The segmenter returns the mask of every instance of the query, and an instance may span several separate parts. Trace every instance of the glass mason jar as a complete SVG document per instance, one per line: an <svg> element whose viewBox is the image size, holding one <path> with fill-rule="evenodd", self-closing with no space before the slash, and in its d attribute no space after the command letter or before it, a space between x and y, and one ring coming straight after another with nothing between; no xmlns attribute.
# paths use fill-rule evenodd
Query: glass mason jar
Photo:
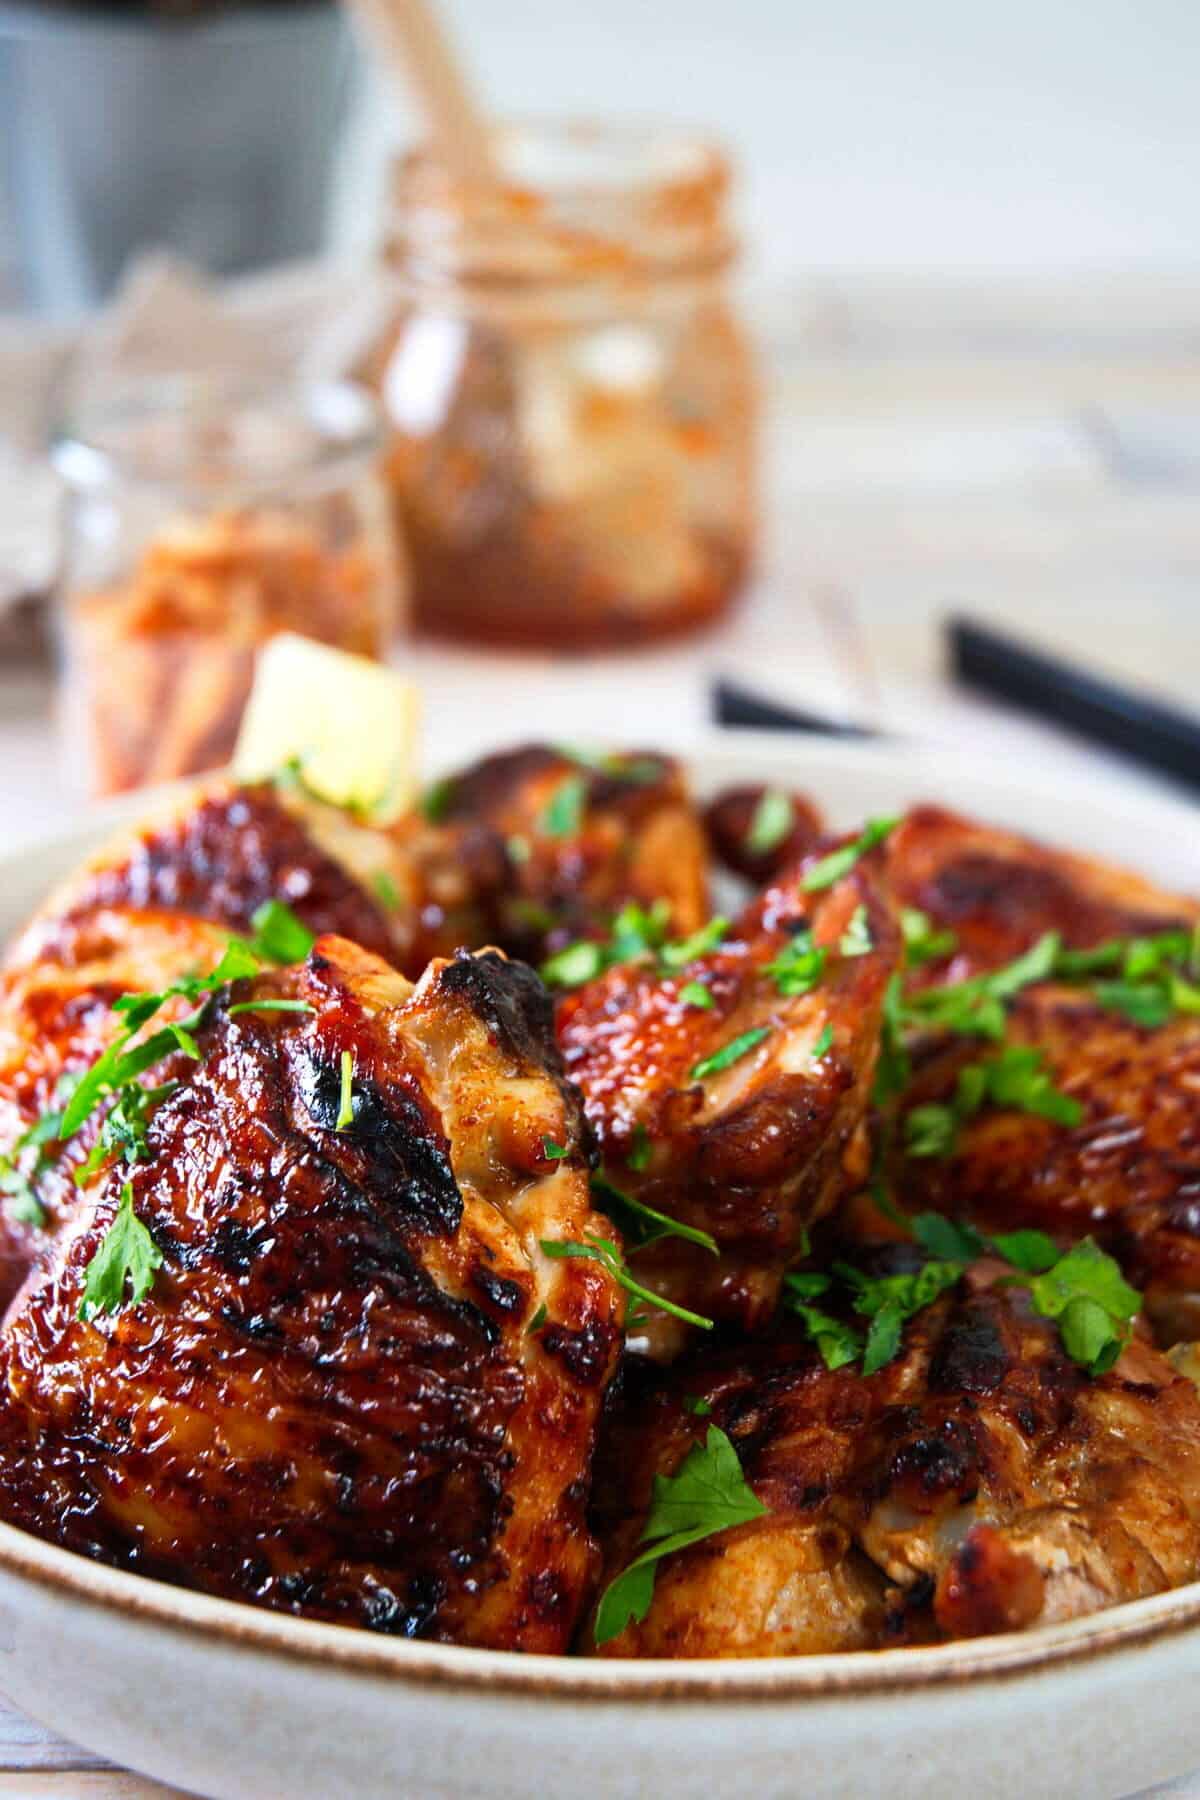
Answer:
<svg viewBox="0 0 1200 1800"><path fill-rule="evenodd" d="M54 454L68 497L60 593L65 713L69 742L91 792L108 793L217 767L230 758L252 679L257 650L285 629L371 658L385 657L396 626L400 588L390 510L379 473L380 433L377 407L367 392L344 382L283 389L181 378L139 384L81 410L67 425Z"/></svg>
<svg viewBox="0 0 1200 1800"><path fill-rule="evenodd" d="M514 126L496 134L496 156L503 178L493 190L467 189L420 152L398 163L384 257L394 285L390 324L360 372L380 394L391 437L385 465L411 570L415 623L428 631L494 642L572 648L630 643L709 622L730 605L747 577L755 529L755 392L748 349L727 293L735 252L726 217L729 171L721 151L697 139L623 128Z"/></svg>

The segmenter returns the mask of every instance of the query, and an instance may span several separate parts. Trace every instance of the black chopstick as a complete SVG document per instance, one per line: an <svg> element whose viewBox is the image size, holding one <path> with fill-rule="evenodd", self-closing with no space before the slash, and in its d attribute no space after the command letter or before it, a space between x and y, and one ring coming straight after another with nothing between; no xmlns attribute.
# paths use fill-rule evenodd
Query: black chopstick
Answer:
<svg viewBox="0 0 1200 1800"><path fill-rule="evenodd" d="M865 727L791 707L784 707L734 683L719 678L712 684L711 708L714 721L718 726L751 728L786 732L795 731L845 738L866 739L879 735Z"/></svg>
<svg viewBox="0 0 1200 1800"><path fill-rule="evenodd" d="M963 682L1189 786L1200 790L1200 718L1110 681L970 619L955 616L946 622L946 635L954 675Z"/></svg>

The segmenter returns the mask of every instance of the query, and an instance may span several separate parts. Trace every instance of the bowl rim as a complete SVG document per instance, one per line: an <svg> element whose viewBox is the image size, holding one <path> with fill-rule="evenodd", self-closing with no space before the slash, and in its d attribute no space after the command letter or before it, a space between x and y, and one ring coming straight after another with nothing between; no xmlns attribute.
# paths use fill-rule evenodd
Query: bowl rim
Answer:
<svg viewBox="0 0 1200 1800"><path fill-rule="evenodd" d="M1161 1641L1200 1625L1200 1581L1079 1618L1022 1632L921 1647L739 1660L681 1660L531 1655L383 1636L349 1626L315 1621L205 1594L93 1561L0 1521L0 1571L27 1586L156 1628L202 1638L233 1650L441 1692L533 1698L550 1703L822 1702L1020 1679L1052 1667L1076 1664ZM776 779L769 767L794 762L798 786L853 762L867 775L899 757L919 779L934 781L947 747L919 741L847 743L763 731L707 732L666 750L695 769L703 785L712 780ZM987 798L1051 792L1068 819L1073 801L1164 831L1196 823L1196 807L1169 789L1138 789L1118 781L1103 802L1075 772L1051 780L1030 758L998 770L992 757L970 750L955 758ZM175 798L190 782L118 797L53 830L27 837L0 853L0 869L39 854L87 847Z"/></svg>
<svg viewBox="0 0 1200 1800"><path fill-rule="evenodd" d="M0 1521L0 1570L34 1586L139 1623L217 1642L226 1648L434 1690L572 1703L829 1701L867 1695L898 1694L1027 1677L1045 1669L1083 1662L1168 1639L1200 1623L1200 1581L1063 1623L1028 1631L922 1647L740 1660L672 1660L532 1655L378 1636L357 1627L314 1621L204 1594L101 1564L42 1540Z"/></svg>

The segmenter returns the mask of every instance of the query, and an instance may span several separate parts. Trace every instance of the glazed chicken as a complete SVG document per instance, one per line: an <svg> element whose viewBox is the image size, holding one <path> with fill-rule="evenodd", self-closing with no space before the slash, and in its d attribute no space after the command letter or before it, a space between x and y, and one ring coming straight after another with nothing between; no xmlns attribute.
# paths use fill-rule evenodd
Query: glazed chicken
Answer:
<svg viewBox="0 0 1200 1800"><path fill-rule="evenodd" d="M987 1107L961 1125L952 1148L940 1155L909 1155L905 1120L917 1108L952 1101L963 1065L996 1055L997 1046L976 1038L934 1036L916 1048L914 1078L902 1099L889 1169L893 1192L904 1211L941 1210L993 1230L1037 1226L1065 1244L1092 1232L1146 1294L1147 1309L1165 1342L1200 1333L1200 1018L1183 1011L1154 1026L1136 1023L1086 982L1043 981L1023 989L1010 1003L1005 1043L1038 1051L1053 1086L1082 1109L1076 1125L1022 1111ZM886 851L887 879L900 904L919 907L935 925L954 932L951 953L915 972L914 985L957 980L1005 965L1052 930L1074 951L1194 926L1200 909L1125 873L927 808L912 814L892 836Z"/></svg>
<svg viewBox="0 0 1200 1800"><path fill-rule="evenodd" d="M89 1556L224 1596L385 1632L518 1650L563 1651L590 1590L595 1554L584 1517L594 1430L620 1344L625 1297L596 1261L548 1256L539 1243L586 1239L609 1228L590 1208L582 1116L554 1048L549 1003L532 972L490 951L432 965L415 988L375 955L327 935L302 965L239 981L215 996L179 1085L152 1114L145 1158L97 1174L43 1269L34 1270L11 1311L0 1347L0 1505L6 1518ZM157 1267L149 1293L114 1313L89 1306L98 1255L115 1230L146 1230Z"/></svg>
<svg viewBox="0 0 1200 1800"><path fill-rule="evenodd" d="M759 886L776 878L816 847L825 833L821 814L808 796L754 784L723 789L704 808L704 824L710 846L717 861L730 872Z"/></svg>
<svg viewBox="0 0 1200 1800"><path fill-rule="evenodd" d="M663 911L665 928L679 938L696 931L708 918L707 851L700 819L690 802L682 770L676 761L657 753L625 752L588 762L550 747L532 745L486 758L442 783L437 814L447 825L490 830L507 857L506 879L496 897L495 942L535 963L574 939L607 937L615 915L629 902Z"/></svg>
<svg viewBox="0 0 1200 1800"><path fill-rule="evenodd" d="M992 1633L1070 1618L1191 1580L1200 1572L1200 1403L1195 1388L1142 1339L1133 1339L1112 1371L1093 1380L1064 1354L1054 1325L1031 1314L1021 1291L989 1285L990 1269L979 1264L964 1283L915 1317L898 1358L869 1378L849 1365L830 1372L815 1349L785 1326L778 1336L715 1355L700 1350L663 1376L632 1378L601 1443L596 1510L610 1580L635 1557L655 1475L671 1476L714 1424L727 1433L763 1514L663 1559L648 1612L603 1646L605 1656L744 1657L858 1650Z"/></svg>
<svg viewBox="0 0 1200 1800"><path fill-rule="evenodd" d="M878 1050L883 994L899 955L898 933L881 891L861 866L824 892L804 893L800 867L749 904L720 943L666 970L650 955L619 965L559 1002L558 1033L568 1073L580 1087L609 1181L644 1204L713 1238L720 1256L677 1237L662 1238L637 1256L637 1271L657 1290L703 1315L756 1330L771 1316L783 1273L802 1245L806 1228L867 1172L865 1120ZM658 1338L661 1349L675 1348L678 1335L668 1328Z"/></svg>

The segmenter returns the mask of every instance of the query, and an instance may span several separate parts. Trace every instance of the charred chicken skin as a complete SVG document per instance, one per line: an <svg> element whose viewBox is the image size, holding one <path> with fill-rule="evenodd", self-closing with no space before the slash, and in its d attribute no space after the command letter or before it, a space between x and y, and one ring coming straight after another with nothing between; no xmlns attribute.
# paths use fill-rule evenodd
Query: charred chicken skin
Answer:
<svg viewBox="0 0 1200 1800"><path fill-rule="evenodd" d="M0 1505L6 1518L87 1555L221 1595L391 1633L523 1650L565 1650L590 1588L595 1554L584 1516L595 1423L620 1345L624 1298L598 1263L547 1258L539 1244L608 1230L590 1208L581 1115L554 1048L548 1000L530 971L492 951L432 965L415 988L375 955L327 935L303 965L237 982L214 997L181 1085L153 1112L145 1159L99 1173L44 1267L30 1276L7 1321L0 1350ZM89 1271L121 1208L131 1208L160 1262L148 1295L116 1312L89 1312ZM279 1001L299 1002L310 1011L268 1010Z"/></svg>
<svg viewBox="0 0 1200 1800"><path fill-rule="evenodd" d="M865 1121L878 1049L883 992L899 957L899 935L880 889L861 867L827 891L804 893L800 867L749 904L718 945L665 971L651 955L619 966L559 1002L558 1032L568 1074L579 1085L609 1180L653 1209L712 1237L720 1255L672 1236L640 1253L636 1265L658 1291L708 1317L760 1329L774 1309L783 1272L799 1251L806 1228L867 1172ZM667 1333L661 1343L673 1348L678 1334Z"/></svg>
<svg viewBox="0 0 1200 1800"><path fill-rule="evenodd" d="M696 931L708 918L707 849L700 820L690 801L680 765L659 753L629 752L588 762L544 746L532 745L485 759L442 783L438 815L449 826L490 830L508 859L503 889L494 895L496 942L534 962L574 939L606 937L616 914L628 903L662 908L666 927L679 938Z"/></svg>
<svg viewBox="0 0 1200 1800"><path fill-rule="evenodd" d="M941 1155L912 1154L907 1123L917 1109L952 1103L963 1066L993 1058L998 1046L968 1036L932 1037L915 1045L914 1078L901 1099L889 1172L895 1197L909 1214L932 1208L995 1230L1037 1226L1065 1244L1092 1232L1146 1293L1147 1308L1165 1342L1199 1335L1200 1296L1200 1018L1183 1010L1151 1026L1120 1010L1138 1000L1101 983L1050 978L1026 986L1008 1002L1005 1045L1038 1052L1049 1083L1077 1109L1077 1123L989 1105L962 1123ZM1069 952L1193 931L1200 909L1119 871L924 807L907 818L886 846L887 881L899 904L919 907L935 926L953 932L954 948L910 977L914 987L963 979L1002 967L1054 931Z"/></svg>
<svg viewBox="0 0 1200 1800"><path fill-rule="evenodd" d="M610 1579L635 1557L655 1477L670 1477L713 1424L727 1433L763 1514L663 1559L647 1614L603 1646L605 1656L746 1657L869 1649L994 1633L1074 1617L1194 1579L1200 1571L1200 1403L1195 1388L1144 1340L1134 1338L1110 1373L1093 1380L1064 1354L1053 1324L1032 1315L1020 1291L988 1285L993 1271L983 1265L908 1324L901 1355L869 1378L851 1366L828 1370L814 1347L789 1333L714 1355L701 1349L664 1376L629 1378L601 1447L596 1509Z"/></svg>

